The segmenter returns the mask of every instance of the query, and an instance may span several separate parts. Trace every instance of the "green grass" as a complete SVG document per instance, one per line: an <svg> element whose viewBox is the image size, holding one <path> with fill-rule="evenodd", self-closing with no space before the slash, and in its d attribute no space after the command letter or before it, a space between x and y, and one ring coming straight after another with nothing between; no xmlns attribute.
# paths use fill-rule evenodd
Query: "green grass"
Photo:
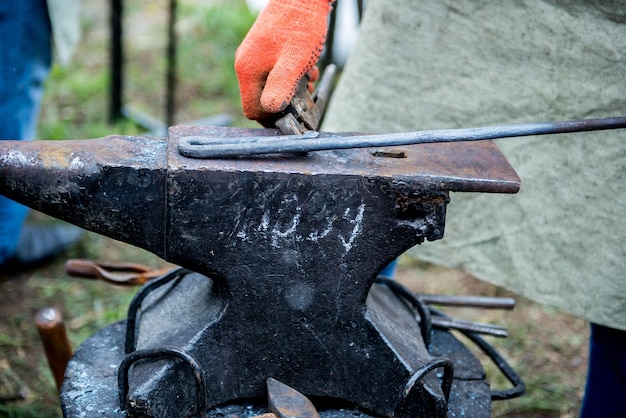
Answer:
<svg viewBox="0 0 626 418"><path fill-rule="evenodd" d="M176 110L175 123L184 123L222 113L231 114L237 126L256 126L251 122L244 119L241 113L237 80L234 71L234 52L255 19L242 0L206 2L180 1L177 16L177 81L175 101ZM66 67L54 66L47 81L38 135L42 139L77 139L101 137L112 134L140 134L145 130L131 121L122 120L113 125L109 125L109 82L108 43L105 19L87 14L83 27L83 39L71 63ZM126 8L125 32L124 103L162 121L165 117L166 43L165 3L159 7L150 2L142 1Z"/></svg>

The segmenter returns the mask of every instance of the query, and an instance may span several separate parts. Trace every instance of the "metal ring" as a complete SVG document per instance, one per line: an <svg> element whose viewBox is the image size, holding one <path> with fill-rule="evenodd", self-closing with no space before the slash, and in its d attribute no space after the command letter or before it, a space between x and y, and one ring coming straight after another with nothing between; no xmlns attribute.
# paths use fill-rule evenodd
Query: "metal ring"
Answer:
<svg viewBox="0 0 626 418"><path fill-rule="evenodd" d="M407 395L412 387L428 373L438 368L444 368L444 373L441 386L446 402L448 402L454 377L454 364L449 358L441 357L432 360L415 371L415 372L409 380L405 388L405 392Z"/></svg>
<svg viewBox="0 0 626 418"><path fill-rule="evenodd" d="M434 358L428 363L418 368L407 382L402 393L403 395L397 404L394 415L402 415L402 409L405 407L404 402L409 399L411 394L418 383L421 380L429 373L436 369L443 368L444 371L441 383L441 388L445 399L446 405L448 404L454 377L454 364L450 359L443 357L438 358Z"/></svg>
<svg viewBox="0 0 626 418"><path fill-rule="evenodd" d="M144 299L154 290L162 286L179 277L181 277L191 272L192 271L182 268L176 268L162 276L153 280L144 286L136 293L129 306L126 325L125 344L125 355L135 351L136 347L135 335L136 329L136 325L138 318L138 312Z"/></svg>
<svg viewBox="0 0 626 418"><path fill-rule="evenodd" d="M188 364L193 373L196 385L197 411L196 417L202 418L206 409L206 387L204 373L199 364L191 354L181 348L175 347L162 347L162 348L139 350L127 355L121 363L118 370L118 383L120 407L122 411L126 410L126 399L129 389L129 372L130 368L135 362L145 359L151 359L167 357L174 357L179 359Z"/></svg>

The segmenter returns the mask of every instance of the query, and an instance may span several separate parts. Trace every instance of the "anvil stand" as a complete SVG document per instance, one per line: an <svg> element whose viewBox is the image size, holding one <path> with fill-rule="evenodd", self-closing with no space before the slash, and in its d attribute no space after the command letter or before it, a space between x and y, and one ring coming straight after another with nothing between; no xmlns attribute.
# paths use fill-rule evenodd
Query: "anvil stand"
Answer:
<svg viewBox="0 0 626 418"><path fill-rule="evenodd" d="M178 286L165 286L140 303L141 321L126 330L126 323L111 325L81 346L68 366L61 399L66 417L99 410L107 416L124 416L122 409L129 409L129 416L188 416L238 400L263 398L266 378L273 377L312 398L335 399L377 416L414 416L424 407L445 417L450 360L434 360L421 339L414 311L373 282L385 265L416 244L442 238L450 191L516 193L520 179L491 142L419 145L386 151L367 149L227 160L195 160L182 157L177 150L177 141L186 136L240 136L277 134L269 130L195 127L171 127L167 140L114 136L99 140L21 143L19 147L0 144L0 192L45 213L148 250L195 273L177 277ZM490 405L482 367L474 376L462 376L463 369L455 371L455 382L479 382L462 395ZM122 383L122 403L117 402L117 378ZM134 362L133 353L144 352L144 359ZM450 402L458 395L453 386Z"/></svg>

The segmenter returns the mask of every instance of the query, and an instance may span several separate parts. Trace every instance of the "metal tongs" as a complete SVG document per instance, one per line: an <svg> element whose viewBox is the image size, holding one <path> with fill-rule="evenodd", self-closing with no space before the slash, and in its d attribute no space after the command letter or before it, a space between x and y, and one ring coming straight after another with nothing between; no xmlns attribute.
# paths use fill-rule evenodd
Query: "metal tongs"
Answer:
<svg viewBox="0 0 626 418"><path fill-rule="evenodd" d="M301 135L308 131L317 131L323 116L325 108L330 97L333 82L337 69L334 64L329 64L324 70L320 78L315 91L310 95L308 88L309 80L306 76L301 79L297 87L296 93L285 111L281 113L275 123L276 128L280 130L283 135Z"/></svg>

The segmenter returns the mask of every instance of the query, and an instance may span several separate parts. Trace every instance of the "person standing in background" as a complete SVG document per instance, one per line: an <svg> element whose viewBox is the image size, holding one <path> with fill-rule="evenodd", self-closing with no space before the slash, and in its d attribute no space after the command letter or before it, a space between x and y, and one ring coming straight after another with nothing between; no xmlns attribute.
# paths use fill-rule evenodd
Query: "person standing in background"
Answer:
<svg viewBox="0 0 626 418"><path fill-rule="evenodd" d="M80 35L79 20L79 0L6 0L2 0L0 7L0 140L31 140L35 138L44 85L53 61L52 41L54 37L56 57L61 64L67 64ZM80 228L62 225L49 226L25 225L28 208L0 195L0 273L7 269L20 269L48 259L75 243L81 234Z"/></svg>

